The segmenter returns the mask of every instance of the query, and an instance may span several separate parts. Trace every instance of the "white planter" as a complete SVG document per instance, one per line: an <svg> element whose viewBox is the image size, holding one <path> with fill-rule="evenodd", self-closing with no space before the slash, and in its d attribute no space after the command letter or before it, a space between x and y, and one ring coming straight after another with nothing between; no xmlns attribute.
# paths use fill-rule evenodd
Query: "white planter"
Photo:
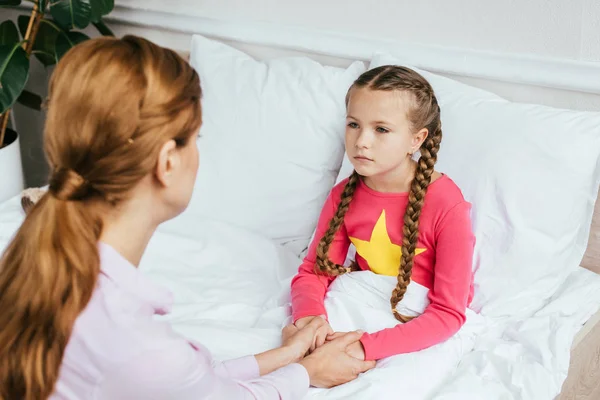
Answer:
<svg viewBox="0 0 600 400"><path fill-rule="evenodd" d="M24 188L24 179L21 160L19 138L16 132L9 129L7 129L5 140L8 144L7 146L0 148L0 203L19 194Z"/></svg>

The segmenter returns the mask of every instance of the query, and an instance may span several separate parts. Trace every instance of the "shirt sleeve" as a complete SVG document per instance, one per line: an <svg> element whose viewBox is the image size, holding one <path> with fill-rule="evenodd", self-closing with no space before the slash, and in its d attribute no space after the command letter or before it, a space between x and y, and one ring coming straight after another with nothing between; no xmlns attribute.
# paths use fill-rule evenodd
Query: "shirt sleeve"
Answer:
<svg viewBox="0 0 600 400"><path fill-rule="evenodd" d="M335 278L314 273L316 259L316 249L319 242L328 229L330 221L336 212L340 199L341 191L336 189L344 187L345 181L333 189L324 205L319 218L314 238L309 247L308 252L291 284L292 317L294 322L303 317L322 315L327 316L324 304L324 300L328 287ZM338 264L344 264L350 244L344 223L335 235L329 250L329 259Z"/></svg>
<svg viewBox="0 0 600 400"><path fill-rule="evenodd" d="M217 374L224 377L228 377L241 380L246 380L258 378L260 375L259 367L256 358L251 355L221 362L212 363Z"/></svg>
<svg viewBox="0 0 600 400"><path fill-rule="evenodd" d="M424 349L447 340L457 332L466 321L466 310L471 289L472 277L472 264L475 238L472 232L470 216L470 203L462 202L452 208L443 218L436 233L436 256L433 285L428 294L430 303L422 314L406 323L370 334L364 334L361 339L365 352L365 360L376 360L398 354L412 352Z"/></svg>
<svg viewBox="0 0 600 400"><path fill-rule="evenodd" d="M255 375L255 370L258 366L251 366L251 359L245 357L232 362L227 362L214 369L210 354L196 350L183 340L165 348L145 352L118 365L106 376L98 390L97 398L124 399L171 399L186 400L217 399L263 399L292 400L301 399L308 393L309 379L306 369L298 364L291 364L262 377L240 380L231 376L243 377ZM246 371L247 366L252 368Z"/></svg>

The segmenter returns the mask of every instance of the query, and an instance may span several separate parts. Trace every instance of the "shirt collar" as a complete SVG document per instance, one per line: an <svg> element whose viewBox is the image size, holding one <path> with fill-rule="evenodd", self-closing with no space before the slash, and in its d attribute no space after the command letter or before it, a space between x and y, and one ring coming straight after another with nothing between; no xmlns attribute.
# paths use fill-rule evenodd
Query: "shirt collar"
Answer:
<svg viewBox="0 0 600 400"><path fill-rule="evenodd" d="M169 312L173 303L173 295L168 289L155 283L148 278L137 268L112 247L106 243L100 242L99 248L101 268L101 272L105 275L121 288L135 295L153 307L156 314L165 314Z"/></svg>

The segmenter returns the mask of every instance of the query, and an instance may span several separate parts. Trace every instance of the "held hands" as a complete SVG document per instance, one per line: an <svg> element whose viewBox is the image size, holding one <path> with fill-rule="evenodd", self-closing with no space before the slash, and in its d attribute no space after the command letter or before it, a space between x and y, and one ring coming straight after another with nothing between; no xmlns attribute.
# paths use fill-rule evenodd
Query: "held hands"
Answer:
<svg viewBox="0 0 600 400"><path fill-rule="evenodd" d="M315 338L318 333L328 323L322 318L312 318L304 324L303 324L301 328L296 325L291 324L283 328L282 333L282 347L288 348L291 354L292 354L293 362L297 362L303 358L308 353L310 348L314 346Z"/></svg>
<svg viewBox="0 0 600 400"><path fill-rule="evenodd" d="M323 317L308 317L298 320L295 325L289 325L284 328L282 333L283 345L293 356L294 362L298 362L305 367L310 377L311 385L318 387L328 388L351 381L361 373L372 369L375 365L375 361L364 361L365 356L363 347L360 341L362 335L360 331L344 333L340 332L333 333L329 325ZM309 352L308 356L304 357Z"/></svg>
<svg viewBox="0 0 600 400"><path fill-rule="evenodd" d="M361 360L365 360L365 352L362 344L359 340L349 345L346 349L346 353L351 356L357 359ZM347 334L343 332L337 332L331 335L328 335L326 341L329 342L340 338Z"/></svg>
<svg viewBox="0 0 600 400"><path fill-rule="evenodd" d="M325 343L339 338L346 334L345 332L334 332L330 326L325 320L323 316L311 316L307 317L301 318L296 321L295 326L300 329L303 328L313 321L321 319L325 323L318 327L312 344L310 347L307 355L313 352L317 348L321 347ZM361 342L357 341L348 346L346 350L349 355L360 360L365 360L365 353Z"/></svg>
<svg viewBox="0 0 600 400"><path fill-rule="evenodd" d="M294 325L299 329L303 328L310 323L315 320L320 320L324 322L317 330L315 334L314 339L307 353L312 353L316 349L324 344L328 336L334 333L328 322L327 322L323 316L308 316L297 320Z"/></svg>
<svg viewBox="0 0 600 400"><path fill-rule="evenodd" d="M362 361L348 354L348 348L357 343L361 346L359 340L363 332L358 331L342 334L337 338L327 342L299 362L304 366L309 375L311 385L316 387L329 388L348 382L357 378L359 374L367 371L375 367L375 361Z"/></svg>

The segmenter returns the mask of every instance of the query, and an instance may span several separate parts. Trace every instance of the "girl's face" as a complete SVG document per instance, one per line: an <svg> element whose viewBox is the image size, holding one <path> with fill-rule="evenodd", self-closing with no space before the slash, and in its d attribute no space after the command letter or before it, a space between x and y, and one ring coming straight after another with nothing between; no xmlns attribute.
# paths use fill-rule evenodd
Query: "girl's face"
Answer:
<svg viewBox="0 0 600 400"><path fill-rule="evenodd" d="M387 180L394 176L401 176L403 171L407 171L413 153L418 150L427 135L427 128L414 134L408 115L412 99L410 95L404 92L396 90L386 91L363 88L352 88L348 99L345 140L346 152L357 173L363 177L378 180L383 179Z"/></svg>

